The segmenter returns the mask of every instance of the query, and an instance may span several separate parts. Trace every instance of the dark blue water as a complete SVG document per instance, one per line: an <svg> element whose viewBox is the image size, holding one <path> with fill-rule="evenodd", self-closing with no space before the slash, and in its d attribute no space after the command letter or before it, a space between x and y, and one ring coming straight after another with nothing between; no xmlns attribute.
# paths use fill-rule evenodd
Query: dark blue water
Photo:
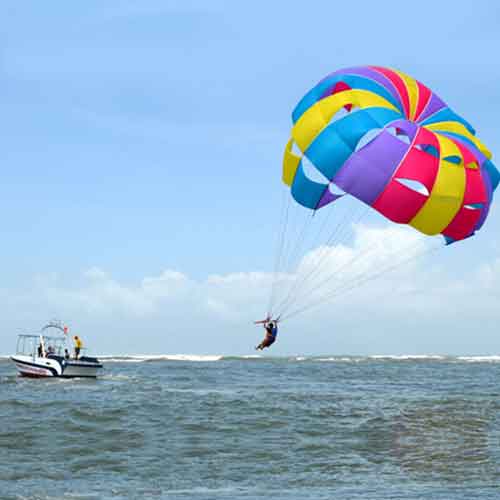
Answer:
<svg viewBox="0 0 500 500"><path fill-rule="evenodd" d="M213 357L209 361L124 359L120 361L107 360L104 376L98 381L31 380L18 378L7 360L0 361L0 499L131 499L148 498L211 499L454 499L500 498L500 358L423 358L419 359L363 358L328 358L246 359Z"/></svg>

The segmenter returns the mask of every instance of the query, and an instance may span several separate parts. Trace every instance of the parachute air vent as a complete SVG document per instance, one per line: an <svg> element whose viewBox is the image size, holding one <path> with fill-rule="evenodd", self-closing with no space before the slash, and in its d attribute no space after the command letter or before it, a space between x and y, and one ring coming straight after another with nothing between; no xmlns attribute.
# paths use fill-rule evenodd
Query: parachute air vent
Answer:
<svg viewBox="0 0 500 500"><path fill-rule="evenodd" d="M428 197L429 196L429 192L427 188L421 182L411 179L400 178L396 178L395 180L406 187L418 193Z"/></svg>

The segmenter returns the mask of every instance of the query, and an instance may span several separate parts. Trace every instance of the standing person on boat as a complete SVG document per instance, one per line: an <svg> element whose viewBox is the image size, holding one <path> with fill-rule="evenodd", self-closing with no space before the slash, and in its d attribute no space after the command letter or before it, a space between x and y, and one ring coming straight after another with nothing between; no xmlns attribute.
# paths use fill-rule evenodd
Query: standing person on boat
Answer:
<svg viewBox="0 0 500 500"><path fill-rule="evenodd" d="M265 337L261 343L254 349L258 350L262 350L271 346L276 340L278 329L277 324L278 320L270 320L270 318L266 318L266 320L259 322L255 323L262 323L265 329L266 333Z"/></svg>
<svg viewBox="0 0 500 500"><path fill-rule="evenodd" d="M74 347L75 353L75 359L78 359L80 354L81 349L83 348L83 344L80 338L76 335L74 337L75 349Z"/></svg>

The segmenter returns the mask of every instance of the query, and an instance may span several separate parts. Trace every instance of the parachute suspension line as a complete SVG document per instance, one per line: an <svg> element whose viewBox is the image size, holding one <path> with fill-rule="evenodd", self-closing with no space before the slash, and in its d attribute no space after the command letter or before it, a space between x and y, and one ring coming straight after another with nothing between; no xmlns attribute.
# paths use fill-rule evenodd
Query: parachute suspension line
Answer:
<svg viewBox="0 0 500 500"><path fill-rule="evenodd" d="M363 285L384 275L391 273L402 265L418 259L438 250L444 246L442 245L427 248L389 266L370 275L363 277L357 281L347 284L345 283L338 287L326 296L324 296L318 300L295 310L281 317L281 321L291 318L316 307L326 302L332 301L336 298L344 295L358 288Z"/></svg>
<svg viewBox="0 0 500 500"><path fill-rule="evenodd" d="M307 289L301 291L300 295L293 297L293 300L289 301L283 309L281 314L283 315L303 297L306 297L318 292L326 285L332 284L333 280L337 279L342 272L350 268L353 264L362 259L366 256L372 253L373 249L378 246L377 241L370 246L366 247L363 251L355 255L349 260L336 266L333 271L324 278L317 284L312 283ZM330 255L332 258L337 257L339 250L339 246L334 247ZM318 273L316 273L315 278L316 278Z"/></svg>
<svg viewBox="0 0 500 500"><path fill-rule="evenodd" d="M312 210L312 213L307 211L305 214L304 221L300 230L297 234L297 238L294 238L295 242L291 246L290 250L287 256L283 270L285 273L289 273L292 269L295 261L300 253L299 253L302 248L303 244L306 239L306 235L311 226L311 220L314 216L316 212Z"/></svg>
<svg viewBox="0 0 500 500"><path fill-rule="evenodd" d="M342 216L338 217L338 221L332 232L327 239L326 243L321 246L318 258L314 267L310 274L314 274L314 268L319 269L323 260L328 254L329 247L334 241L343 240L347 237L346 228L353 227L349 225L354 221L355 215L348 212L351 216L350 218ZM298 271L295 276L293 284L289 291L289 292L285 299L280 303L279 308L280 315L287 308L290 302L295 302L301 294L295 295L296 290L300 287L298 286L308 280L307 272L305 277Z"/></svg>
<svg viewBox="0 0 500 500"><path fill-rule="evenodd" d="M374 254L374 251L381 246L380 242L377 239L372 244L363 249L363 251L355 255L349 260L339 265L325 278L318 284L315 285L307 290L307 297L319 293L317 292L326 286L334 284L344 286L362 277L371 271L364 270L352 277L342 280L343 273L352 266L355 262L363 260ZM415 248L420 245L420 241L416 241L404 248L397 248L385 256L386 263L388 262L392 262L392 257L399 255ZM297 302L298 298L287 306L287 310L288 310ZM321 295L328 295L330 292L327 287L326 290ZM282 315L286 315L286 311L282 311Z"/></svg>
<svg viewBox="0 0 500 500"><path fill-rule="evenodd" d="M269 315L273 317L273 311L279 288L280 288L282 283L286 280L294 261L299 253L305 239L307 231L311 227L310 220L313 217L315 212L304 212L301 206L300 210L295 209L295 214L291 213L288 217L291 236L289 238L284 235L284 240L289 240L289 244L287 246L283 245L282 259L281 260L276 273L276 278L273 295L269 309ZM294 232L293 228L294 225L293 220L298 214L302 218L304 218L301 229L298 226Z"/></svg>
<svg viewBox="0 0 500 500"><path fill-rule="evenodd" d="M345 295L369 282L378 278L385 274L388 274L404 264L422 257L431 252L435 251L440 247L433 247L406 258L378 272L352 283L347 288L345 283L320 300L314 303L312 303L294 311L286 316L286 319L293 317L301 313L318 306L325 302L331 301L338 297Z"/></svg>
<svg viewBox="0 0 500 500"><path fill-rule="evenodd" d="M329 221L333 212L334 212L334 207L335 206L331 205L327 208L329 208L327 215L324 219L322 223L318 232L314 238L312 243L311 244L311 248L313 248L318 244L323 233L326 228Z"/></svg>
<svg viewBox="0 0 500 500"><path fill-rule="evenodd" d="M273 305L274 297L276 289L276 284L278 280L278 273L283 254L283 250L285 242L285 238L288 227L288 215L291 202L287 194L286 190L282 190L281 213L278 228L276 232L277 237L276 246L275 260L271 284L271 290L267 310L267 315L270 316Z"/></svg>
<svg viewBox="0 0 500 500"><path fill-rule="evenodd" d="M288 196L287 190L283 189L282 194L281 208L279 221L279 225L277 233L279 235L276 244L276 253L271 285L271 289L267 311L268 316L272 316L272 309L274 305L278 275L285 245L285 238L288 226L289 212L291 201L291 197Z"/></svg>
<svg viewBox="0 0 500 500"><path fill-rule="evenodd" d="M308 248L313 249L319 244L322 235L330 219L333 212L333 206L329 206L328 215L324 219L321 225L319 230L313 240L313 241ZM296 277L292 286L289 291L286 299L280 303L277 309L279 310L282 306L282 303L285 302L292 293L297 281ZM340 221L337 227L337 230L340 225Z"/></svg>
<svg viewBox="0 0 500 500"><path fill-rule="evenodd" d="M296 269L294 275L293 273L292 282L287 293L279 304L277 309L281 314L285 306L294 294L299 284L301 277L299 269ZM341 225L339 224L336 228L337 231Z"/></svg>
<svg viewBox="0 0 500 500"><path fill-rule="evenodd" d="M325 278L318 284L307 290L307 296L313 295L326 286L334 284L341 286L344 286L351 283L367 274L366 270L361 272L353 277L342 280L343 273L353 265L356 261L362 261L373 254L381 245L379 241L375 240L372 244L363 249L360 253L355 254L350 260L339 265ZM416 241L403 248L398 248L386 255L386 262L392 262L391 258L395 256L413 249L420 245L420 241ZM332 291L327 289L322 294L323 296L328 295ZM288 309L294 304L289 304Z"/></svg>
<svg viewBox="0 0 500 500"><path fill-rule="evenodd" d="M346 217L339 217L338 222L326 242L322 245L317 258L311 269L304 274L297 274L296 279L287 296L280 304L279 309L280 314L284 313L300 299L304 294L304 286L309 283L311 279L316 278L321 269L321 266L327 257L334 257L339 251L339 247L335 245L344 241L353 233L353 229L365 216L369 211L369 207L365 207L361 205L362 209L359 213L353 212L350 218ZM332 245L334 247L332 252Z"/></svg>
<svg viewBox="0 0 500 500"><path fill-rule="evenodd" d="M339 296L344 295L368 282L385 275L389 274L401 266L417 259L437 250L437 248L430 248L418 251L409 255L405 258L382 268L378 272L366 275L367 274L360 274L357 279L351 282L344 282L336 290L331 292L330 296Z"/></svg>

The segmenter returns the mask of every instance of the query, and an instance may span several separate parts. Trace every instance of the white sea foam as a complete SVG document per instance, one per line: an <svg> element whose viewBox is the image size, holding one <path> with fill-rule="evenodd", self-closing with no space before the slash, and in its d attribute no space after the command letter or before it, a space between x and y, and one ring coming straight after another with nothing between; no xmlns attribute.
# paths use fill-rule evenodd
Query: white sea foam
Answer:
<svg viewBox="0 0 500 500"><path fill-rule="evenodd" d="M172 354L170 355L104 355L99 357L102 361L107 362L134 363L157 361L176 361L199 362L212 362L221 360L224 356L220 355L201 355L179 354Z"/></svg>
<svg viewBox="0 0 500 500"><path fill-rule="evenodd" d="M356 363L365 362L373 360L402 361L447 361L486 363L496 363L500 362L500 355L466 356L458 356L456 357L432 354L403 354L399 355L383 354L378 355L362 356L326 356L322 357L312 356L294 356L286 359L292 362L302 362L309 361L316 362L349 363ZM205 362L215 362L223 360L245 360L280 359L278 358L267 358L259 354L242 355L238 356L210 355L180 354L166 354L158 355L137 354L133 355L102 355L97 357L105 363L135 363L169 361L190 362L200 363ZM10 356L0 356L0 361L8 360Z"/></svg>
<svg viewBox="0 0 500 500"><path fill-rule="evenodd" d="M358 362L362 359L361 358L349 357L327 357L323 358L317 358L314 360L321 362Z"/></svg>
<svg viewBox="0 0 500 500"><path fill-rule="evenodd" d="M440 355L435 355L431 354L427 355L421 355L416 354L412 355L374 355L367 357L370 359L378 359L401 360L443 360L447 357Z"/></svg>
<svg viewBox="0 0 500 500"><path fill-rule="evenodd" d="M160 357L160 359L174 361L182 361L203 362L212 362L221 360L224 357L221 355L187 355L180 354L176 355L169 355Z"/></svg>
<svg viewBox="0 0 500 500"><path fill-rule="evenodd" d="M500 362L500 355L491 355L489 356L460 356L456 358L458 360L467 362L471 362L482 363L480 362L495 363Z"/></svg>
<svg viewBox="0 0 500 500"><path fill-rule="evenodd" d="M105 374L99 377L102 380L135 380L135 377L121 374Z"/></svg>

